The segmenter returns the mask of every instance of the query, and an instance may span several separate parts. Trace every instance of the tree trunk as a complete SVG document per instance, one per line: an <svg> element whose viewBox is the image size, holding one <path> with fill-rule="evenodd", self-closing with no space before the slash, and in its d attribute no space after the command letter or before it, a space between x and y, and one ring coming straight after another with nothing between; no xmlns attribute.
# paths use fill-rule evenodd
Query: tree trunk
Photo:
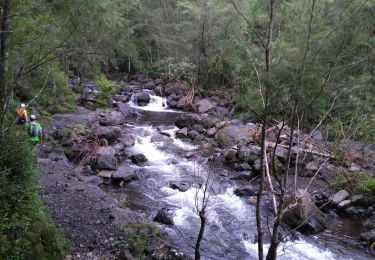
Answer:
<svg viewBox="0 0 375 260"><path fill-rule="evenodd" d="M11 12L12 0L2 0L0 8L0 49L0 135L4 127L5 113L6 115L8 104L8 91L7 72L8 62L7 58L8 54L8 47L11 31Z"/></svg>
<svg viewBox="0 0 375 260"><path fill-rule="evenodd" d="M199 233L196 244L195 251L195 260L200 260L200 244L203 237L206 221L205 213L206 212L202 211L198 213L201 221L201 224Z"/></svg>

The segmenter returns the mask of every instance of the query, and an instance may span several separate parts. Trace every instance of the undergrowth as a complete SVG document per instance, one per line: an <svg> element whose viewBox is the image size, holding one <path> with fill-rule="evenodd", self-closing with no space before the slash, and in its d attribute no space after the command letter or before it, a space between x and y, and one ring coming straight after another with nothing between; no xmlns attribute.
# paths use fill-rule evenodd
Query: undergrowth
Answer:
<svg viewBox="0 0 375 260"><path fill-rule="evenodd" d="M67 245L67 240L54 225L46 214L43 205L38 196L38 172L36 166L36 157L33 149L22 134L17 134L17 129L9 129L0 141L0 205L0 259L59 259Z"/></svg>

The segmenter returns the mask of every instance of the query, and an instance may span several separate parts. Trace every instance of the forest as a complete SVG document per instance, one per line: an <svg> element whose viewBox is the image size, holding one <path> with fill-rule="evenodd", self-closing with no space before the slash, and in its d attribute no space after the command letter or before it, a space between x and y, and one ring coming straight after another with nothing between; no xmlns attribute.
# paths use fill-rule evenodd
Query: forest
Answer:
<svg viewBox="0 0 375 260"><path fill-rule="evenodd" d="M371 259L375 253L375 56L375 2L370 0L47 0L0 0L0 259L96 259ZM43 143L31 146L28 136L17 123L14 111L24 102L29 114L35 115L43 128ZM343 235L349 238L332 249L333 242L323 235L321 239L328 247L312 241L311 235L329 232L336 239ZM303 255L303 251L282 249L303 240L314 253ZM86 242L98 224L98 242ZM230 198L232 205L242 205L222 214L218 207L226 208ZM226 227L225 219L235 215L237 220ZM303 213L306 202L313 213ZM108 205L108 209L96 202L100 198ZM176 174L171 180L165 167ZM165 175L147 178L165 170ZM184 201L175 199L179 196L189 197ZM81 205L91 199L92 205ZM172 222L170 228L164 218ZM338 253L344 247L348 252ZM295 216L299 210L303 216Z"/></svg>

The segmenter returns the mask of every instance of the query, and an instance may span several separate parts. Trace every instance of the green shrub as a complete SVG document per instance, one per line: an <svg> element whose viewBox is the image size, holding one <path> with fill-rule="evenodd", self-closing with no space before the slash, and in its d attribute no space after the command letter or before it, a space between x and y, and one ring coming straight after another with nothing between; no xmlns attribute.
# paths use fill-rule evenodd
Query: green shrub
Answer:
<svg viewBox="0 0 375 260"><path fill-rule="evenodd" d="M358 194L371 195L375 195L375 178L371 177L359 172L353 172L349 173L347 172L344 172L336 174L336 180L333 184L332 186L338 190L345 189L353 193Z"/></svg>
<svg viewBox="0 0 375 260"><path fill-rule="evenodd" d="M374 195L375 193L375 178L373 177L366 177L359 181L359 183L355 186L354 191L354 192L369 195Z"/></svg>
<svg viewBox="0 0 375 260"><path fill-rule="evenodd" d="M96 77L95 82L96 86L97 86L100 88L101 92L99 96L97 98L96 103L98 107L105 107L107 106L106 99L109 97L113 96L116 92L116 87L112 82L108 80L104 74L100 74Z"/></svg>
<svg viewBox="0 0 375 260"><path fill-rule="evenodd" d="M36 157L34 152L26 137L21 134L16 135L17 129L9 129L0 142L1 147L0 152L0 255L0 259L56 259L60 258L67 244L66 240L56 227L52 224L46 215L42 204L38 197L38 173L35 165Z"/></svg>
<svg viewBox="0 0 375 260"><path fill-rule="evenodd" d="M152 224L148 224L136 221L130 221L121 225L120 227L128 236L130 249L137 259L142 259L143 254L148 242L153 239L157 239L160 238L161 234L159 229L156 225Z"/></svg>

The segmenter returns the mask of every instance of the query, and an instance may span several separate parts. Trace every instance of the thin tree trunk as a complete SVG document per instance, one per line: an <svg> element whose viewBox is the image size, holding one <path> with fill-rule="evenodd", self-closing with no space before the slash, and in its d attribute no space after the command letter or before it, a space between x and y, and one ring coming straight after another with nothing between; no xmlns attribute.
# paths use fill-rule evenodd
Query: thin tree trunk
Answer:
<svg viewBox="0 0 375 260"><path fill-rule="evenodd" d="M0 21L1 25L0 26L0 103L0 135L2 135L2 131L4 127L5 113L6 115L8 104L8 84L7 80L8 54L8 47L11 31L11 14L12 0L5 0L0 2L3 4L0 7L0 16L1 14Z"/></svg>
<svg viewBox="0 0 375 260"><path fill-rule="evenodd" d="M205 212L203 211L202 210L199 214L200 220L201 220L201 224L199 233L196 244L195 249L195 260L200 260L200 245L201 241L203 238L204 231L206 222Z"/></svg>

